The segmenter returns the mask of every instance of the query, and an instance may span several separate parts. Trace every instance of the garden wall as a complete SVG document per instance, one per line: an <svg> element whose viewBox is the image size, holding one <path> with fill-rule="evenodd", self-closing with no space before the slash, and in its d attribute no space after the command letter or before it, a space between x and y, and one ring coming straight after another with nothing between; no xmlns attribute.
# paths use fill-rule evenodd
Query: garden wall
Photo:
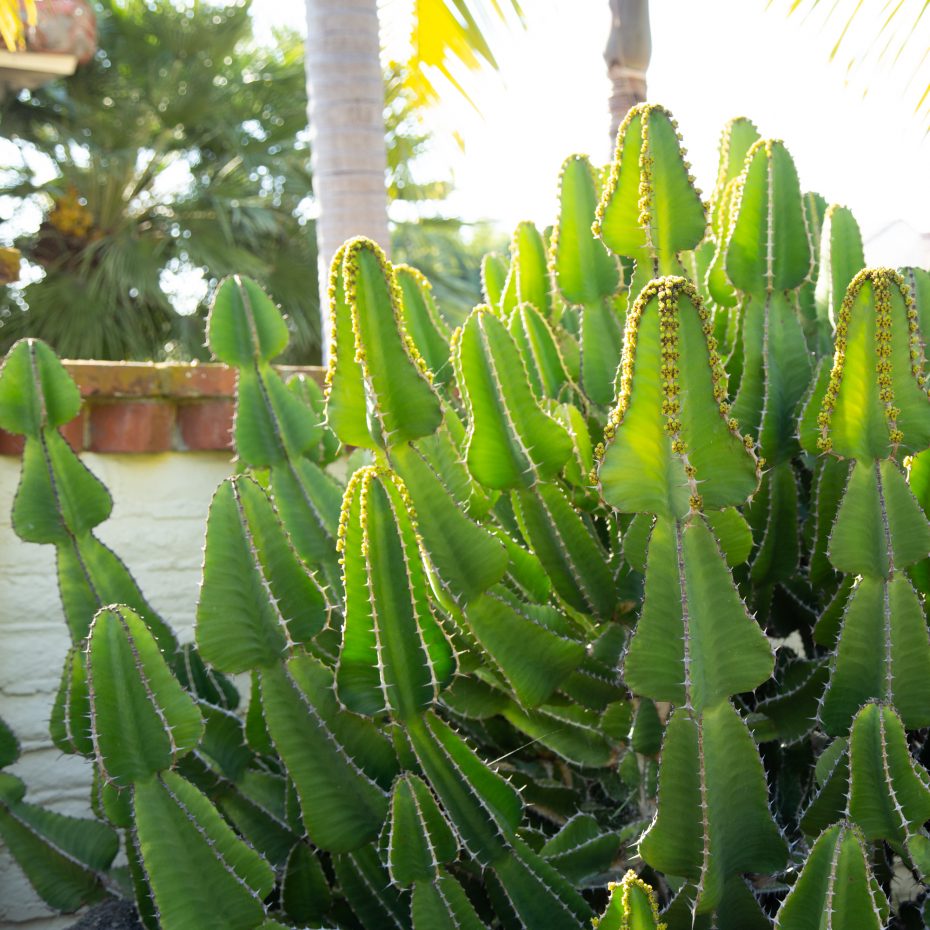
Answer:
<svg viewBox="0 0 930 930"><path fill-rule="evenodd" d="M207 510L216 485L232 471L230 434L234 405L235 373L224 366L73 362L66 365L86 398L81 415L63 431L89 468L108 486L114 501L112 517L98 528L98 536L126 562L153 607L171 624L182 642L192 639ZM57 590L53 547L22 543L10 526L10 509L19 478L20 439L0 432L0 713L20 739L24 755L10 770L28 783L27 799L64 813L87 815L91 765L79 758L62 754L49 743L48 720L69 640ZM33 892L6 849L0 844L0 927L52 930L70 925L74 918L54 918ZM285 369L307 372L318 378L319 370Z"/></svg>

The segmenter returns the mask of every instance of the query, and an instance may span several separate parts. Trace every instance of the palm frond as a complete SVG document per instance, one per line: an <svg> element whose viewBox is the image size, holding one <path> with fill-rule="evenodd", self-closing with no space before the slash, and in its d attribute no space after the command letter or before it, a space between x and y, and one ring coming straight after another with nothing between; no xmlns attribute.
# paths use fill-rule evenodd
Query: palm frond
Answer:
<svg viewBox="0 0 930 930"><path fill-rule="evenodd" d="M785 0L788 16L800 12L815 26L824 29L830 44L829 60L844 58L847 72L861 72L870 67L886 69L900 76L903 91L911 95L915 101L914 111L924 118L930 132L930 14L930 0L834 0L829 5L818 0ZM782 0L768 0L768 6L783 5ZM879 18L878 26L874 17L876 11Z"/></svg>
<svg viewBox="0 0 930 930"><path fill-rule="evenodd" d="M494 21L524 23L524 14L519 0L509 0L505 3L494 0L414 0L411 33L411 53L405 67L407 85L419 107L437 102L444 86L451 86L474 106L461 80L465 73L487 67L497 69L498 64L488 36Z"/></svg>
<svg viewBox="0 0 930 930"><path fill-rule="evenodd" d="M35 0L0 0L0 40L8 51L16 51L24 46L27 25L36 25L36 5Z"/></svg>

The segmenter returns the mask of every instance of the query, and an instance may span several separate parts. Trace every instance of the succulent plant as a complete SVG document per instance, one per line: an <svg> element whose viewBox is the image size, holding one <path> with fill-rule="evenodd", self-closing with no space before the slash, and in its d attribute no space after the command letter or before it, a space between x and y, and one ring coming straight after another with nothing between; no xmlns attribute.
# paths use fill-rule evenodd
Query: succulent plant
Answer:
<svg viewBox="0 0 930 930"><path fill-rule="evenodd" d="M930 278L919 269L866 269L852 213L802 189L788 150L739 118L724 130L717 181L708 206L695 186L674 119L663 107L639 105L624 120L609 173L574 155L563 164L554 228L518 225L508 257L488 256L481 267L485 301L450 332L421 273L389 262L375 243L354 238L335 255L330 280L331 359L324 382L284 381L272 363L288 342L283 315L250 279L234 277L219 286L207 328L214 356L237 369L236 474L221 484L210 507L195 642L179 649L115 555L92 535L110 511L110 497L56 431L79 411L80 396L59 362L41 342L17 343L0 373L0 427L27 436L13 526L25 541L54 545L72 642L51 724L57 747L86 756L95 771L94 822L71 821L25 802L20 781L0 773L0 833L44 898L66 911L120 889L110 865L121 839L139 912L148 928L492 928L633 930L912 927L917 905L891 894L893 878L908 872L922 895L930 868L930 748L930 642L922 597L930 590L930 403L920 327L930 309ZM0 728L0 764L15 760L15 737ZM232 675L249 676L241 703Z"/></svg>

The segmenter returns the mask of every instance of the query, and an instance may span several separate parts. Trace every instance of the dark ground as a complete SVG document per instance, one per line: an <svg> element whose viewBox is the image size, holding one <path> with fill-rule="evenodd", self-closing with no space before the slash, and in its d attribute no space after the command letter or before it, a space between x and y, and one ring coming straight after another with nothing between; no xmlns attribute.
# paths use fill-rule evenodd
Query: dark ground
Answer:
<svg viewBox="0 0 930 930"><path fill-rule="evenodd" d="M124 900L110 899L94 907L77 922L72 925L68 930L142 930L142 926L137 917L134 904Z"/></svg>

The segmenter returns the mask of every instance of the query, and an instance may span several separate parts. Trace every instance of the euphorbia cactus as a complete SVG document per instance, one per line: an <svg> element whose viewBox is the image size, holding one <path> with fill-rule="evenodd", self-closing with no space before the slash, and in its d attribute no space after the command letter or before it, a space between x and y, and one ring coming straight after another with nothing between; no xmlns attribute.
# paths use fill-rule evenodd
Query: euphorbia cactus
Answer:
<svg viewBox="0 0 930 930"><path fill-rule="evenodd" d="M924 271L865 270L852 214L801 188L788 152L742 118L727 126L710 207L696 190L672 116L647 104L629 111L609 174L574 155L562 166L559 209L551 233L521 222L507 258L489 256L481 266L486 299L451 332L422 274L390 263L374 243L355 238L336 254L330 279L331 361L323 387L305 378L285 384L272 362L288 341L283 316L251 280L235 277L219 285L207 329L214 354L239 372L235 434L240 472L220 485L210 506L195 642L178 649L115 556L91 535L110 510L109 496L56 432L79 408L79 393L49 349L32 341L14 347L0 376L0 426L28 437L13 524L24 539L54 544L73 643L51 725L57 745L93 760L95 824L67 821L24 802L21 782L0 774L0 832L46 900L66 910L102 896L120 830L139 912L148 930L322 926L359 930L506 927L579 930L601 913L599 930L759 930L850 929L916 926L915 904L890 891L905 869L922 889L930 871L930 755L920 732L930 724L930 639L918 588L930 591L930 408L919 325L930 304ZM14 761L15 740L0 726L0 764ZM231 675L248 673L250 693L241 710Z"/></svg>

